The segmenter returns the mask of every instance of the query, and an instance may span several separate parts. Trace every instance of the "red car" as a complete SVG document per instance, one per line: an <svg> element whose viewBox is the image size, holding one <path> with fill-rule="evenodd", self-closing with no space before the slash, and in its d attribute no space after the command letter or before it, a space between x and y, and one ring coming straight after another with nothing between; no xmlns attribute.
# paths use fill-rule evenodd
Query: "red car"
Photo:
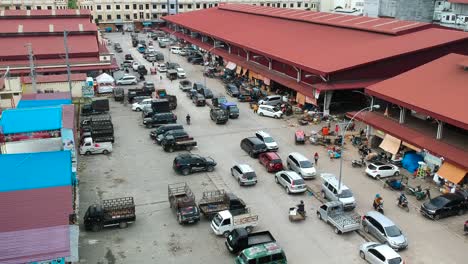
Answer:
<svg viewBox="0 0 468 264"><path fill-rule="evenodd" d="M268 172L277 172L283 170L283 166L282 161L279 155L275 152L264 152L266 153L261 153L259 156L259 162L265 166Z"/></svg>

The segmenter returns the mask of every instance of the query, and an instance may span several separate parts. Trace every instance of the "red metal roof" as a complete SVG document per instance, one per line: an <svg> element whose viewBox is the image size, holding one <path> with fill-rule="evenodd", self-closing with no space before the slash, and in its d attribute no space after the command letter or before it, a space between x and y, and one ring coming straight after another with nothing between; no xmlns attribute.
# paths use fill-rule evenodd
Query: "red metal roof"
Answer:
<svg viewBox="0 0 468 264"><path fill-rule="evenodd" d="M444 159L468 170L468 152L462 149L460 149L454 146L438 140L433 137L405 126L401 125L396 121L392 120L374 112L362 112L356 116L356 119L368 124L391 135L422 149L427 149L432 153L439 156L444 157ZM353 116L357 112L346 113L349 117Z"/></svg>
<svg viewBox="0 0 468 264"><path fill-rule="evenodd" d="M325 25L330 26L347 28L395 35L430 27L432 24L412 21L406 21L387 18L376 18L364 16L352 16L340 14L320 12L314 12L303 10L297 10L285 8L279 8L263 6L256 6L241 4L229 4L225 5L221 5L218 9L225 10L234 11L251 14L291 20Z"/></svg>
<svg viewBox="0 0 468 264"><path fill-rule="evenodd" d="M23 94L21 98L21 100L48 100L67 99L71 99L71 93L69 92L56 92L54 93L41 93L27 94Z"/></svg>
<svg viewBox="0 0 468 264"><path fill-rule="evenodd" d="M448 0L448 2L454 3L467 4L468 4L468 0Z"/></svg>
<svg viewBox="0 0 468 264"><path fill-rule="evenodd" d="M57 75L37 75L36 78L36 83L48 83L63 82L67 82L68 78L67 74L59 74ZM83 73L75 73L70 75L70 80L73 81L85 81L87 76L87 75ZM32 80L30 76L26 76L21 78L21 82L24 84L31 84ZM70 98L72 97L68 97L68 99ZM23 98L24 100L24 95Z"/></svg>
<svg viewBox="0 0 468 264"><path fill-rule="evenodd" d="M75 112L75 108L73 104L69 104L71 105L62 105L62 128L74 129L74 122Z"/></svg>
<svg viewBox="0 0 468 264"><path fill-rule="evenodd" d="M53 10L2 10L0 13L0 19L7 19L11 17L18 17L18 16L26 18L32 18L51 17L49 16L55 17L59 16L63 17L84 16L90 16L92 11L85 9L55 9Z"/></svg>
<svg viewBox="0 0 468 264"><path fill-rule="evenodd" d="M48 55L61 55L65 54L64 41L63 36L23 36L19 37L2 37L2 41L0 41L0 59L6 59L13 56L24 56L25 60L27 60L28 51L24 44L31 43L33 52L35 56ZM68 38L69 54L73 56L75 54L98 54L98 48L97 37L94 35L70 35Z"/></svg>
<svg viewBox="0 0 468 264"><path fill-rule="evenodd" d="M227 10L227 4L221 8L214 8L163 17L167 21L183 26L193 31L201 33L254 52L295 66L314 73L326 74L353 68L382 60L453 43L459 41L468 40L468 33L459 31L431 28L397 36L334 26L312 23Z"/></svg>
<svg viewBox="0 0 468 264"><path fill-rule="evenodd" d="M72 195L71 186L35 189L7 192L0 192L0 212L5 212L0 215L0 232L6 232L29 229L48 227L62 225L68 225L69 221L69 215L73 213L72 204Z"/></svg>
<svg viewBox="0 0 468 264"><path fill-rule="evenodd" d="M44 228L23 230L17 231L0 233L0 263L5 264L32 263L31 262L50 260L70 256L70 227L67 225L63 225L59 226L56 226Z"/></svg>
<svg viewBox="0 0 468 264"><path fill-rule="evenodd" d="M428 115L461 128L468 130L468 112L466 109L468 94L467 83L468 85L468 71L458 64L468 59L468 56L456 54L450 54L397 76L371 86L366 89L367 93L385 100Z"/></svg>
<svg viewBox="0 0 468 264"><path fill-rule="evenodd" d="M5 81L3 77L1 78L0 79L0 90L4 89L5 87L4 88L5 84L4 83Z"/></svg>
<svg viewBox="0 0 468 264"><path fill-rule="evenodd" d="M39 19L20 19L20 18L0 20L2 25L1 33L15 33L19 34L30 33L42 33L61 32L66 31L70 32L91 31L97 31L97 27L95 24L91 23L89 18L83 17L76 18L76 17L69 18L59 17L61 18Z"/></svg>

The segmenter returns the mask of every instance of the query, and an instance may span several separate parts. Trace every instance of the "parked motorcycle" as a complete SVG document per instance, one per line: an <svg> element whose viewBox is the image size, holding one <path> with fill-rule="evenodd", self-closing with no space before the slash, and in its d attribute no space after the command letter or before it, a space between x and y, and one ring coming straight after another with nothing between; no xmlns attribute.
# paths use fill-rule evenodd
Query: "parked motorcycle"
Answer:
<svg viewBox="0 0 468 264"><path fill-rule="evenodd" d="M388 187L393 190L400 191L404 189L405 187L401 180L394 179L390 179L385 181L384 188Z"/></svg>
<svg viewBox="0 0 468 264"><path fill-rule="evenodd" d="M352 160L352 167L357 168L363 167L366 166L366 162L365 162L363 157L362 156L361 160Z"/></svg>
<svg viewBox="0 0 468 264"><path fill-rule="evenodd" d="M423 190L420 185L415 187L408 186L408 189L407 187L406 192L407 194L415 196L417 200L423 200L430 196L429 191L429 189L427 188Z"/></svg>

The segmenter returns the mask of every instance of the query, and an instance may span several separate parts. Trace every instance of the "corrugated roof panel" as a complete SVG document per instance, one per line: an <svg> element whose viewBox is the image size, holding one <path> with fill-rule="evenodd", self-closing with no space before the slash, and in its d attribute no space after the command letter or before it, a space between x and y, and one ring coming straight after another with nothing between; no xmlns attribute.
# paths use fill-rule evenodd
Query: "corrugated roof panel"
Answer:
<svg viewBox="0 0 468 264"><path fill-rule="evenodd" d="M66 99L46 100L23 100L23 99L18 102L17 108L21 109L22 108L42 107L58 106L71 104L71 99Z"/></svg>
<svg viewBox="0 0 468 264"><path fill-rule="evenodd" d="M71 186L71 153L68 151L56 151L54 152L22 153L20 154L8 154L0 155L0 166L1 170L0 179L0 192L7 192L19 190L23 190L64 186Z"/></svg>
<svg viewBox="0 0 468 264"><path fill-rule="evenodd" d="M21 99L26 100L46 100L65 99L71 99L72 97L70 92L56 92L52 93L41 93L23 94ZM22 82L25 83L31 83L26 78L24 76ZM86 78L86 74L83 74L85 78ZM28 77L30 81L30 77ZM38 79L35 80L38 81Z"/></svg>
<svg viewBox="0 0 468 264"><path fill-rule="evenodd" d="M62 109L59 105L54 107L31 108L15 109L8 109L3 111L1 120L0 121L4 134L21 133L25 132L44 131L60 129L62 124Z"/></svg>
<svg viewBox="0 0 468 264"><path fill-rule="evenodd" d="M69 227L68 225L61 225L52 227L42 228L0 233L0 263L5 264L9 264L28 263L38 261L43 261L70 256Z"/></svg>

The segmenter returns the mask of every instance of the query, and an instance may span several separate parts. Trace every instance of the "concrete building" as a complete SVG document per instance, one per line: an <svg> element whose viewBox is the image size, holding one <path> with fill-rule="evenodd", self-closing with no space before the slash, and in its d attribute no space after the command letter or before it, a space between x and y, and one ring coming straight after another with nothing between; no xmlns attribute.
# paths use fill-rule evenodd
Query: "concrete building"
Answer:
<svg viewBox="0 0 468 264"><path fill-rule="evenodd" d="M21 90L20 82L20 78L16 77L17 78L0 78L0 112L2 110L1 109L12 108L16 107L17 104L21 98L22 91Z"/></svg>
<svg viewBox="0 0 468 264"><path fill-rule="evenodd" d="M0 10L42 10L63 9L68 9L68 0L0 0Z"/></svg>
<svg viewBox="0 0 468 264"><path fill-rule="evenodd" d="M456 28L461 29L467 31L468 29L468 0L436 0L435 3L435 9L433 18L434 22L444 26Z"/></svg>
<svg viewBox="0 0 468 264"><path fill-rule="evenodd" d="M60 75L45 75L37 76L36 81L36 88L37 92L42 93L50 93L65 92L69 92L68 77L65 73ZM78 73L76 74L71 74L70 78L72 89L72 98L82 97L82 87L86 79L86 74L82 73ZM29 75L21 78L21 84L23 95L35 93L32 86L32 79Z"/></svg>
<svg viewBox="0 0 468 264"><path fill-rule="evenodd" d="M405 20L425 22L432 22L434 11L434 4L435 0L410 0L412 1L404 0L364 0L364 10L363 12L365 16L374 17L386 17L393 18L401 20Z"/></svg>

